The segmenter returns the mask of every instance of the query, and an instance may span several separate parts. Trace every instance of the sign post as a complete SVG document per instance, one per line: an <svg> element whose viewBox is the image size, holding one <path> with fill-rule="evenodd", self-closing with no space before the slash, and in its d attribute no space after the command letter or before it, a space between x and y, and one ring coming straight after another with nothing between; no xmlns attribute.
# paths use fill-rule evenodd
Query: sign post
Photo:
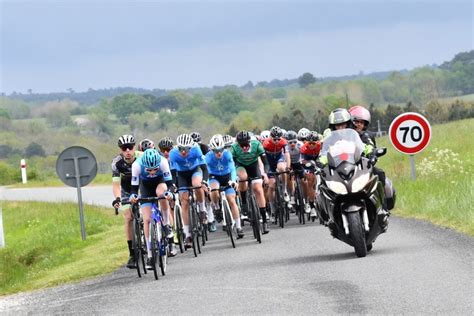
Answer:
<svg viewBox="0 0 474 316"><path fill-rule="evenodd" d="M95 177L97 173L97 162L92 152L85 148L77 146L73 146L64 150L58 157L56 164L56 171L60 179L67 185L77 188L81 233L82 240L86 239L85 225L83 208L81 187L90 183Z"/></svg>
<svg viewBox="0 0 474 316"><path fill-rule="evenodd" d="M22 183L25 184L27 183L27 177L26 168L26 164L25 159L21 159L20 165L21 167L21 169Z"/></svg>
<svg viewBox="0 0 474 316"><path fill-rule="evenodd" d="M392 122L389 129L389 134L390 140L395 149L402 153L410 155L411 175L412 179L416 181L416 172L414 155L420 152L426 148L431 138L431 127L427 119L420 114L412 112L406 112L396 117Z"/></svg>

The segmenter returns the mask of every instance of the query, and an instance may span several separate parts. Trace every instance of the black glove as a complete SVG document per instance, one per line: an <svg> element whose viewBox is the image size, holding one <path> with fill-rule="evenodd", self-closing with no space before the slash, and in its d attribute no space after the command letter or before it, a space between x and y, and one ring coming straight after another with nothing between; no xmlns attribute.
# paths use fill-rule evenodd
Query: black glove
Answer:
<svg viewBox="0 0 474 316"><path fill-rule="evenodd" d="M117 197L117 198L113 200L112 205L115 209L116 205L115 207L116 204L121 202L121 198L119 197Z"/></svg>

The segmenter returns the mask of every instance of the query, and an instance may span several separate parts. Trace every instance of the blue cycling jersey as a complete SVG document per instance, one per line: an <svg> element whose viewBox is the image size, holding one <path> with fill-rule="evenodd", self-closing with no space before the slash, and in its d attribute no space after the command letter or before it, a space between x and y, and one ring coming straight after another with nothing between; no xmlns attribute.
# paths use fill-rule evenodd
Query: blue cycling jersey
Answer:
<svg viewBox="0 0 474 316"><path fill-rule="evenodd" d="M163 177L164 181L172 181L172 176L169 167L168 160L162 156L160 164L157 170L149 171L142 165L142 156L135 160L135 161L132 165L132 177L131 182L132 186L139 184L139 180L145 181L154 179L159 177Z"/></svg>
<svg viewBox="0 0 474 316"><path fill-rule="evenodd" d="M226 150L225 149L223 153L219 159L217 158L214 152L210 151L205 155L205 159L209 170L209 174L222 176L223 175L231 174L231 178L234 182L236 178L236 170L234 162L231 153Z"/></svg>
<svg viewBox="0 0 474 316"><path fill-rule="evenodd" d="M193 146L185 157L182 156L177 148L173 148L170 153L170 157L171 165L173 165L178 172L190 171L193 170L200 165L205 164L204 157L201 150L199 146Z"/></svg>

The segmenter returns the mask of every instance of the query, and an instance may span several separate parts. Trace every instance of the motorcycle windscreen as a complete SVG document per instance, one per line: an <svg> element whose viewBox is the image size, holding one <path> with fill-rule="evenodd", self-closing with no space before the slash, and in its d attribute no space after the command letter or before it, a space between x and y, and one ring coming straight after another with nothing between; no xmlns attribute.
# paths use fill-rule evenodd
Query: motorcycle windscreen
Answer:
<svg viewBox="0 0 474 316"><path fill-rule="evenodd" d="M332 131L330 136L324 141L323 147L321 155L327 155L329 165L335 168L337 168L341 163L346 161L352 164L354 164L360 160L362 153L364 149L364 145L360 138L359 134L354 129L344 129Z"/></svg>

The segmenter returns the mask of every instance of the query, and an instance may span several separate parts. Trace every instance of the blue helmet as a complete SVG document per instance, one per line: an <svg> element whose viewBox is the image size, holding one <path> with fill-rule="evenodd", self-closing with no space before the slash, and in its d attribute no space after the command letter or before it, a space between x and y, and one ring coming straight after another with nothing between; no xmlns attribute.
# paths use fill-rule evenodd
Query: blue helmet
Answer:
<svg viewBox="0 0 474 316"><path fill-rule="evenodd" d="M155 149L150 148L145 150L141 158L142 164L145 168L151 168L149 169L157 168L160 164L161 160L161 156L157 150Z"/></svg>

